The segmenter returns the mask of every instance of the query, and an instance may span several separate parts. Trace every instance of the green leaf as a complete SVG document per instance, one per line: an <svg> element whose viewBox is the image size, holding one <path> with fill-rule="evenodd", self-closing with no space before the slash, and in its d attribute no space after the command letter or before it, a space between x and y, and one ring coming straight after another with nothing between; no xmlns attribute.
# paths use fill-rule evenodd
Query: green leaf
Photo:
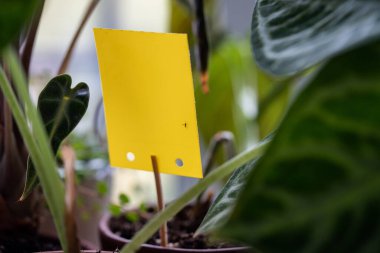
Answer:
<svg viewBox="0 0 380 253"><path fill-rule="evenodd" d="M290 96L291 85L294 83L294 80L289 79L289 80L278 81L274 80L269 77L264 73L258 69L257 74L258 81L257 82L257 97L259 101L258 108L257 123L258 121L260 140L266 136L271 133L275 130L282 119L286 111Z"/></svg>
<svg viewBox="0 0 380 253"><path fill-rule="evenodd" d="M122 207L116 204L111 204L113 203L109 204L108 209L108 210L111 214L113 216L118 216L120 215L122 211Z"/></svg>
<svg viewBox="0 0 380 253"><path fill-rule="evenodd" d="M130 200L128 196L124 193L120 193L119 196L119 201L121 205L124 205L130 202Z"/></svg>
<svg viewBox="0 0 380 253"><path fill-rule="evenodd" d="M236 203L236 200L238 195L245 184L246 178L250 171L255 167L256 159L237 169L232 175L215 200L212 204L202 222L196 233L206 233L214 230L221 227L226 222L230 215Z"/></svg>
<svg viewBox="0 0 380 253"><path fill-rule="evenodd" d="M89 98L89 89L86 83L79 83L71 90L71 85L72 81L70 75L59 75L51 80L42 91L38 100L38 110L40 111L44 125L48 134L53 153L56 154L61 143L77 125L85 113L87 109ZM29 195L32 190L38 185L39 181L34 167L29 158L28 160L28 165L27 174L24 191L21 198L22 199Z"/></svg>
<svg viewBox="0 0 380 253"><path fill-rule="evenodd" d="M214 134L220 131L231 131L235 137L238 150L246 147L249 133L253 132L253 120L246 116L241 105L242 101L242 95L253 93L255 81L254 69L248 40L237 42L227 41L221 45L210 57L209 72L210 77L209 82L211 92L206 95L200 90L201 85L196 85L195 94L199 129L202 139L205 143L209 143ZM213 124L209 123L212 118Z"/></svg>
<svg viewBox="0 0 380 253"><path fill-rule="evenodd" d="M257 0L252 19L252 33L251 41L256 61L265 70L275 75L290 75L306 69L318 63L366 42L374 40L380 36L380 2L371 0L295 0L291 1L277 0Z"/></svg>
<svg viewBox="0 0 380 253"><path fill-rule="evenodd" d="M264 252L272 253L323 252L365 252L370 253L380 252L380 155L380 60L380 47L372 45L349 52L332 60L324 66L313 81L305 88L291 107L272 142L266 152L249 175L246 186L239 199L230 219L220 231L220 235L244 242Z"/></svg>
<svg viewBox="0 0 380 253"><path fill-rule="evenodd" d="M38 0L0 0L0 52L7 45L17 38L15 37L19 34L25 23L32 15L37 5Z"/></svg>
<svg viewBox="0 0 380 253"><path fill-rule="evenodd" d="M108 191L108 184L104 181L97 181L96 186L97 192L100 197L102 197L106 196L106 195Z"/></svg>
<svg viewBox="0 0 380 253"><path fill-rule="evenodd" d="M133 223L139 220L139 216L138 213L131 211L130 211L126 213L125 216L127 220Z"/></svg>
<svg viewBox="0 0 380 253"><path fill-rule="evenodd" d="M27 85L25 74L16 52L8 47L4 52L4 61L9 68L8 69L13 81L13 87L7 79L6 74L0 66L0 87L11 110L18 128L33 161L36 165L37 172L40 179L45 198L51 212L58 236L63 250L67 252L68 247L67 238L64 225L64 187L56 169L56 164L41 118L30 97ZM24 107L18 102L23 100ZM17 91L17 98L13 88Z"/></svg>
<svg viewBox="0 0 380 253"><path fill-rule="evenodd" d="M140 203L139 207L139 211L142 212L147 212L147 208L145 203L143 202L141 203Z"/></svg>

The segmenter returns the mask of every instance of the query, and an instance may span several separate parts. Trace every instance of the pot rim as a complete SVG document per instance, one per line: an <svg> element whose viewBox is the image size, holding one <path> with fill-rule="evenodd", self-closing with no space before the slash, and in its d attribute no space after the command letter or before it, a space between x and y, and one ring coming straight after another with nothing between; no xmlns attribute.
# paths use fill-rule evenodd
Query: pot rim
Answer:
<svg viewBox="0 0 380 253"><path fill-rule="evenodd" d="M229 252L233 250L234 251L245 251L249 250L249 247L243 247L245 246L239 247L220 248L214 249L196 249L174 248L167 248L160 246L148 244L144 243L145 244L142 244L140 248L147 248L161 250L165 250L168 252L172 251L173 253L174 251L181 252L197 252L201 253L203 252L207 253L214 252ZM108 226L110 218L112 217L110 213L106 212L102 217L99 224L100 233L102 233L106 236L116 241L122 242L126 244L130 242L132 240L126 239L116 234L111 231L109 226Z"/></svg>
<svg viewBox="0 0 380 253"><path fill-rule="evenodd" d="M113 253L115 252L100 250L80 250L81 253ZM38 253L65 253L62 251L43 251L41 252L35 252Z"/></svg>

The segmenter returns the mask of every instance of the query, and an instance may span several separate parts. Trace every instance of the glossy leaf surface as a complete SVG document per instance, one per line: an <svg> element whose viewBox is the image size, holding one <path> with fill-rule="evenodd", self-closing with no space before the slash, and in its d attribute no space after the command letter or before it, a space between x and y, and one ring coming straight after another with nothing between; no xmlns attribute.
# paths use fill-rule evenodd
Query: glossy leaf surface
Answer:
<svg viewBox="0 0 380 253"><path fill-rule="evenodd" d="M89 89L86 83L79 83L73 89L71 86L72 81L70 75L61 75L52 79L43 90L40 95L38 101L38 110L40 111L42 119L49 137L53 153L56 154L61 143L77 125L85 113L86 112L89 100ZM34 187L38 185L38 178L34 167L29 159L28 166L26 184L22 198L28 195Z"/></svg>
<svg viewBox="0 0 380 253"><path fill-rule="evenodd" d="M230 219L219 234L247 243L263 252L273 253L324 252L380 252L380 215L380 155L380 71L380 51L377 44L358 49L338 57L326 64L317 76L302 92L289 110L276 135L266 152L249 176L244 190L241 195Z"/></svg>
<svg viewBox="0 0 380 253"><path fill-rule="evenodd" d="M379 37L380 33L380 1L372 0L294 0L290 1L278 0L258 0L255 7L252 20L252 33L251 41L256 61L263 69L272 74L281 76L294 74L352 48Z"/></svg>

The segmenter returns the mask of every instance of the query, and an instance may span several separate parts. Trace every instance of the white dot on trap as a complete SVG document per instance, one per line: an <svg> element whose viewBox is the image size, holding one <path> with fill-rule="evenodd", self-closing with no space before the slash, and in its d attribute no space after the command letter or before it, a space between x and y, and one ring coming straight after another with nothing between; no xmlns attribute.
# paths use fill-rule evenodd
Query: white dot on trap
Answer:
<svg viewBox="0 0 380 253"><path fill-rule="evenodd" d="M182 167L184 165L183 160L178 158L178 159L175 160L175 162L178 167Z"/></svg>
<svg viewBox="0 0 380 253"><path fill-rule="evenodd" d="M128 161L134 161L135 160L135 156L134 153L130 152L129 151L126 155Z"/></svg>

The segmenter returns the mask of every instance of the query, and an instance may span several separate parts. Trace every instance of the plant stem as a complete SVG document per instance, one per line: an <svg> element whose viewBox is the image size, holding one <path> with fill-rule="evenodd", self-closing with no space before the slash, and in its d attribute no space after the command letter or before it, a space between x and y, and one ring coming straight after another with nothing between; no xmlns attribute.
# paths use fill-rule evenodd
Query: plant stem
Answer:
<svg viewBox="0 0 380 253"><path fill-rule="evenodd" d="M124 246L120 253L129 253L137 251L140 247L142 243L146 242L163 224L179 212L190 201L201 193L211 185L227 176L237 168L243 165L249 161L257 157L263 153L269 142L270 141L265 141L258 146L248 150L236 156L220 166L198 182L197 184L192 187L176 200L167 206L164 210L153 217L132 239L131 242Z"/></svg>
<svg viewBox="0 0 380 253"><path fill-rule="evenodd" d="M13 50L8 48L4 52L4 57L5 61L9 67L17 91L20 98L25 104L25 116L9 83L6 78L4 71L1 69L0 74L1 78L0 82L1 88L14 116L16 122L24 139L33 161L43 189L46 200L51 211L62 246L65 252L67 252L67 242L65 234L64 219L64 191L62 182L59 177L55 160L47 136L46 132L39 114L30 98L25 77L22 66ZM31 120L32 132L30 131L27 120Z"/></svg>
<svg viewBox="0 0 380 253"><path fill-rule="evenodd" d="M210 142L209 147L206 151L203 167L204 169L204 175L207 176L210 172L212 170L215 158L219 147L224 146L225 161L232 159L236 155L235 144L235 139L233 133L229 131L220 131L215 134L212 138ZM194 217L198 217L202 200L204 193L203 191L201 194L199 194L195 202Z"/></svg>
<svg viewBox="0 0 380 253"><path fill-rule="evenodd" d="M152 165L154 173L155 183L156 187L158 210L160 212L165 209L165 205L164 204L162 187L160 174L158 165L157 158L156 156L151 156ZM167 247L168 242L167 233L167 226L166 222L161 226L160 231L160 245L163 247Z"/></svg>
<svg viewBox="0 0 380 253"><path fill-rule="evenodd" d="M80 249L79 242L77 235L77 229L75 219L75 205L76 197L75 174L75 166L74 166L76 158L73 148L68 145L63 145L61 150L65 173L65 213L66 235L68 243L68 251L71 253L80 253Z"/></svg>
<svg viewBox="0 0 380 253"><path fill-rule="evenodd" d="M79 26L76 31L74 36L65 55L64 59L63 59L58 71L58 74L62 74L67 71L66 70L69 63L75 46L84 26L94 10L100 0L92 0L92 1L89 5L83 17Z"/></svg>
<svg viewBox="0 0 380 253"><path fill-rule="evenodd" d="M38 28L40 22L45 0L38 2L38 4L39 4L32 20L23 49L21 55L21 60L24 68L25 74L28 78L29 76L29 70L33 49Z"/></svg>
<svg viewBox="0 0 380 253"><path fill-rule="evenodd" d="M193 27L194 33L197 38L197 62L200 73L200 78L202 86L202 90L206 95L209 91L208 80L209 79L208 74L208 67L209 49L209 45L206 26L206 20L204 10L204 0L194 0L195 16L193 20Z"/></svg>

